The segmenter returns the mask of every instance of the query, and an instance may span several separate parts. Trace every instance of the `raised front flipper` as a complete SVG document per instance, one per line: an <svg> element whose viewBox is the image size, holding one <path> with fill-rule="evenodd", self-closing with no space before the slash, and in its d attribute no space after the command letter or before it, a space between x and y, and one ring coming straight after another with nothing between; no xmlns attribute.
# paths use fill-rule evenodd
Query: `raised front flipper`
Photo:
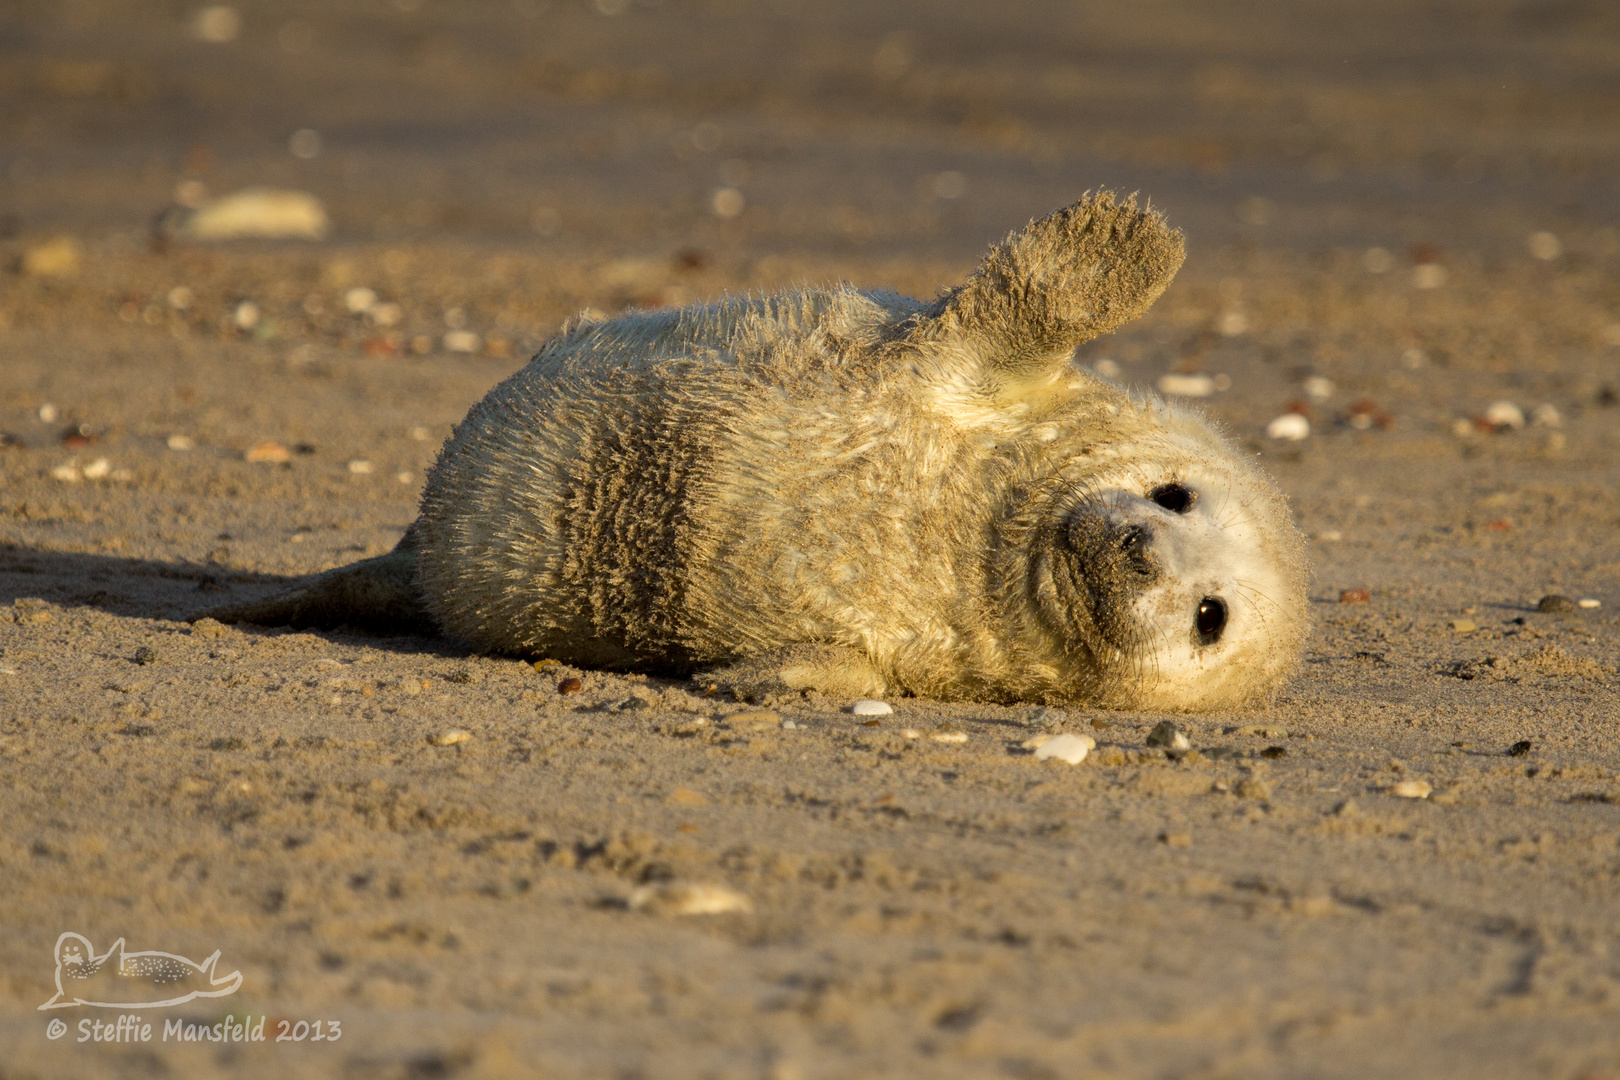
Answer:
<svg viewBox="0 0 1620 1080"><path fill-rule="evenodd" d="M848 699L881 697L887 690L886 681L866 656L853 648L821 644L799 644L754 655L697 676L699 680L730 692L740 700L761 704L798 697L805 691L813 691L829 697Z"/></svg>
<svg viewBox="0 0 1620 1080"><path fill-rule="evenodd" d="M347 625L394 635L438 636L440 630L423 605L416 582L417 555L412 532L390 553L326 572L286 592L261 601L222 606L191 616L191 622L208 616L221 622L326 629Z"/></svg>
<svg viewBox="0 0 1620 1080"><path fill-rule="evenodd" d="M991 249L974 274L963 284L951 290L915 319L906 336L924 348L956 342L979 354L988 380L998 383L1024 381L1068 365L1075 347L1142 314L1165 289L1184 260L1183 238L1156 210L1139 208L1134 197L1121 200L1104 190L1032 223Z"/></svg>

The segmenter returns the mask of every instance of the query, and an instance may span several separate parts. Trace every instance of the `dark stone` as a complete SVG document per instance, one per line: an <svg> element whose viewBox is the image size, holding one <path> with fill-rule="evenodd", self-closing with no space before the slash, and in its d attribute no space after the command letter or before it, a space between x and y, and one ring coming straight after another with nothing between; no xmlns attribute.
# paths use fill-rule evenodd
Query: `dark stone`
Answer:
<svg viewBox="0 0 1620 1080"><path fill-rule="evenodd" d="M1171 747L1175 745L1176 736L1181 733L1173 721L1163 719L1151 730L1146 739L1146 745L1150 747Z"/></svg>

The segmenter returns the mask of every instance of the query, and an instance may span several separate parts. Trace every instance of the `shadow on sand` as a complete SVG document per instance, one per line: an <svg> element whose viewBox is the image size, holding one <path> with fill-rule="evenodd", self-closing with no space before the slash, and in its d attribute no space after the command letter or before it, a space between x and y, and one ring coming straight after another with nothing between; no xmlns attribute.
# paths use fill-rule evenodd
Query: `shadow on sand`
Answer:
<svg viewBox="0 0 1620 1080"><path fill-rule="evenodd" d="M20 599L37 599L67 608L92 608L123 617L185 621L220 606L265 599L309 578L238 571L218 565L160 561L92 554L36 550L15 545L0 545L0 605L8 606ZM332 629L307 631L336 642L363 639L369 645L407 652L429 652L458 657L469 655L468 651L443 638L389 633L380 628L343 626ZM244 624L243 631L269 630Z"/></svg>

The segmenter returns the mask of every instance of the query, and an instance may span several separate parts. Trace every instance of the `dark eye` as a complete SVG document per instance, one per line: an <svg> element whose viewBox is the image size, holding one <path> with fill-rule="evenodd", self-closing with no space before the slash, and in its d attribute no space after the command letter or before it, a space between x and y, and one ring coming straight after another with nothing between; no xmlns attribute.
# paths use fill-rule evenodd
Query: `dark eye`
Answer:
<svg viewBox="0 0 1620 1080"><path fill-rule="evenodd" d="M1200 601L1195 618L1195 631L1200 645L1212 645L1220 640L1228 619L1227 607L1223 601L1217 598L1207 597Z"/></svg>
<svg viewBox="0 0 1620 1080"><path fill-rule="evenodd" d="M1163 508L1177 514L1184 514L1190 511L1197 498L1197 493L1179 483L1170 483L1155 488L1148 494L1151 501Z"/></svg>

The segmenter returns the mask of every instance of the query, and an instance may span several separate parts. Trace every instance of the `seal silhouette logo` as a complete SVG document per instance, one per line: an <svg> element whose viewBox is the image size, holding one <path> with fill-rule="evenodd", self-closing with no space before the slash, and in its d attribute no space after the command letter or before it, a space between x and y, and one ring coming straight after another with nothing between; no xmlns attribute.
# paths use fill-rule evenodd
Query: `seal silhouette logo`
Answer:
<svg viewBox="0 0 1620 1080"><path fill-rule="evenodd" d="M55 995L38 1010L84 1006L116 1008L158 1008L184 1004L198 998L217 998L233 994L241 987L242 975L238 970L222 976L217 974L219 949L199 963L172 953L157 951L125 951L125 939L119 938L99 957L89 939L71 931L62 933L55 946Z"/></svg>

